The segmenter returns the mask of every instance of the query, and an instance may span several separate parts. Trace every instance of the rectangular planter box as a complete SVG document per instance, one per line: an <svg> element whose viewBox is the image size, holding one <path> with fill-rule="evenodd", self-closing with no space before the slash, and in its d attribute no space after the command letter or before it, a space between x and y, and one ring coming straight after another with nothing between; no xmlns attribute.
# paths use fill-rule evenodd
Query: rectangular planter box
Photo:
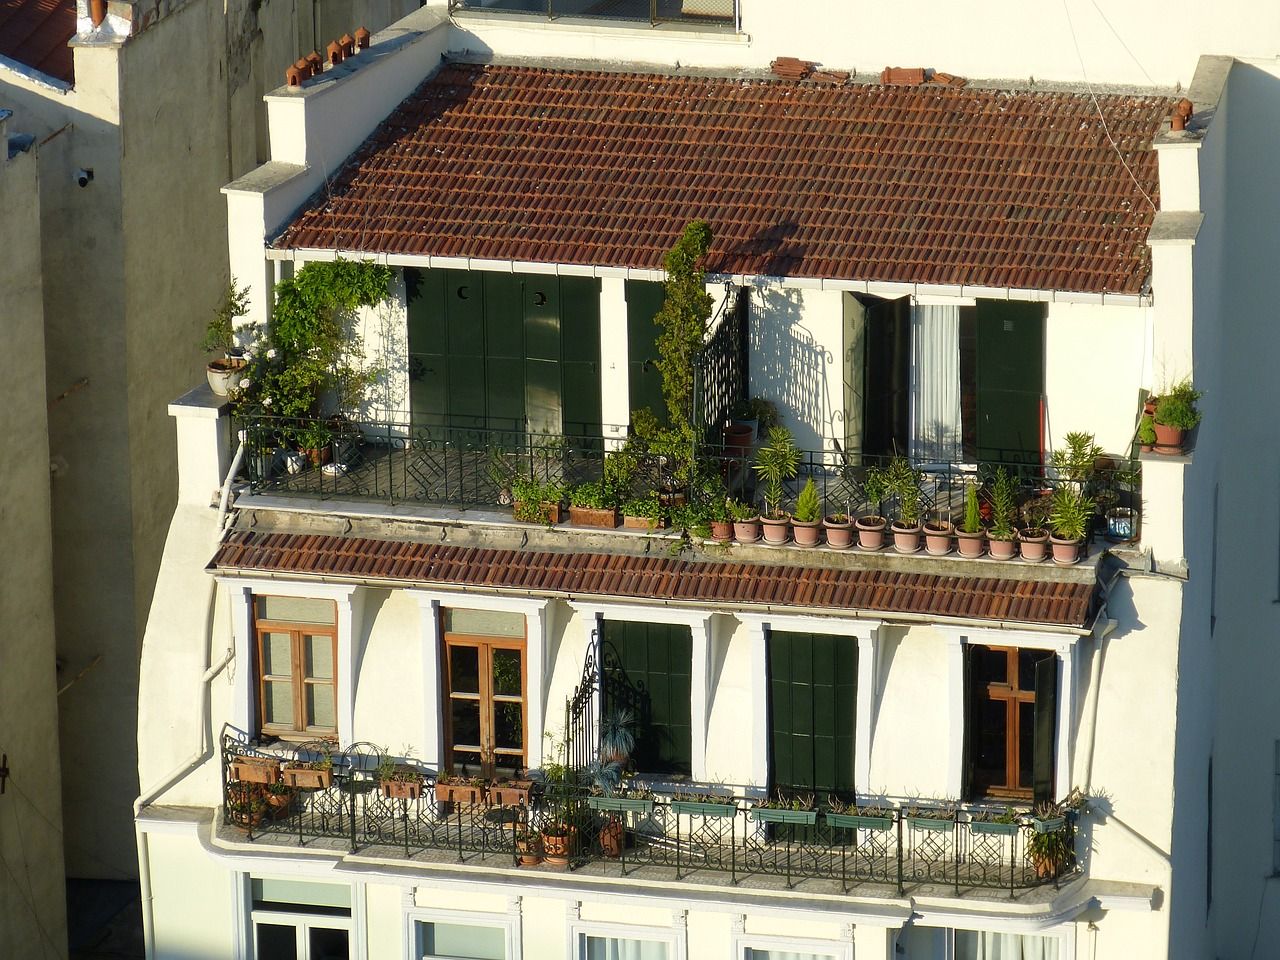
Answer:
<svg viewBox="0 0 1280 960"><path fill-rule="evenodd" d="M230 765L230 774L233 779L246 783L273 784L279 780L280 768L280 761L264 758L256 758L236 757Z"/></svg>
<svg viewBox="0 0 1280 960"><path fill-rule="evenodd" d="M623 525L624 529L654 530L665 529L667 525L665 521L656 521L643 517L624 516Z"/></svg>
<svg viewBox="0 0 1280 960"><path fill-rule="evenodd" d="M569 507L570 521L573 525L612 529L618 527L618 512L616 508L600 509L571 506Z"/></svg>
<svg viewBox="0 0 1280 960"><path fill-rule="evenodd" d="M485 798L485 787L461 784L443 783L436 783L435 790L437 800L442 803L457 803L465 805L478 805L483 803Z"/></svg>
<svg viewBox="0 0 1280 960"><path fill-rule="evenodd" d="M828 813L824 815L827 823L834 827L856 829L860 828L876 831L882 831L890 829L894 820L890 817L884 817Z"/></svg>
<svg viewBox="0 0 1280 960"><path fill-rule="evenodd" d="M655 803L652 799L640 798L625 798L592 796L587 798L588 805L592 810L605 811L639 813L645 815L651 814Z"/></svg>
<svg viewBox="0 0 1280 960"><path fill-rule="evenodd" d="M380 790L383 797L388 799L417 800L421 796L422 781L384 780L379 782Z"/></svg>
<svg viewBox="0 0 1280 960"><path fill-rule="evenodd" d="M941 819L922 817L908 817L907 819L910 825L921 830L932 831L938 831L951 830L954 826L954 821L950 819Z"/></svg>
<svg viewBox="0 0 1280 960"><path fill-rule="evenodd" d="M286 784L299 789L325 789L331 786L332 780L332 769L314 769L298 767L284 767L281 772L282 778Z"/></svg>
<svg viewBox="0 0 1280 960"><path fill-rule="evenodd" d="M787 824L812 825L816 823L817 811L811 811L764 808L757 807L750 810L750 816L752 820L763 822Z"/></svg>
<svg viewBox="0 0 1280 960"><path fill-rule="evenodd" d="M514 780L488 785L487 794L489 805L502 807L527 806L532 782Z"/></svg>
<svg viewBox="0 0 1280 960"><path fill-rule="evenodd" d="M549 524L553 524L561 522L562 518L562 509L560 503L555 503L543 501L539 504L541 516L537 522L541 522ZM517 517L525 504L517 503L513 512Z"/></svg>
<svg viewBox="0 0 1280 960"><path fill-rule="evenodd" d="M673 801L669 805L671 810L676 814L695 815L714 817L733 817L737 811L736 804L726 803L717 803L694 801Z"/></svg>
<svg viewBox="0 0 1280 960"><path fill-rule="evenodd" d="M1032 819L1032 824L1035 832L1043 834L1056 832L1065 826L1065 817L1056 817L1047 819Z"/></svg>
<svg viewBox="0 0 1280 960"><path fill-rule="evenodd" d="M983 821L970 821L969 826L974 833L1011 836L1017 834L1022 827L1018 822L1009 823L1003 823Z"/></svg>

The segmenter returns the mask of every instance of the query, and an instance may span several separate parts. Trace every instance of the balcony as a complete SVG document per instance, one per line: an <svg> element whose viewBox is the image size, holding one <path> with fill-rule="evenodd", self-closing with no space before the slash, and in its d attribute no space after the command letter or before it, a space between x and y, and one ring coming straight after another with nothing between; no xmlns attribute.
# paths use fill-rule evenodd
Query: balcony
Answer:
<svg viewBox="0 0 1280 960"><path fill-rule="evenodd" d="M278 771L308 751L261 753L227 734L222 745L223 794L222 823L226 838L331 849L427 862L449 861L490 868L522 867L532 872L564 869L585 875L833 893L867 895L877 886L885 896L930 890L942 895L981 891L1015 898L1044 887L1054 889L1079 875L1074 814L1047 825L1022 816L1006 823L984 818L980 807L957 809L920 801L892 804L865 815L761 809L758 801L720 789L691 801L672 794L621 798L596 795L579 782L538 782L504 795L499 784L454 789L453 800L446 800L432 772L401 764L414 783L406 798L389 797L377 774L377 749L361 743L336 756L324 786L286 787ZM1044 859L1033 839L1047 828L1066 852L1057 863ZM541 858L554 856L553 835L564 836L564 863L559 866ZM257 762L267 774L245 774L242 765ZM236 772L271 784L235 779Z"/></svg>
<svg viewBox="0 0 1280 960"><path fill-rule="evenodd" d="M652 24L671 23L718 27L736 25L737 0L450 0L450 12L487 12L530 15L549 19L572 18Z"/></svg>
<svg viewBox="0 0 1280 960"><path fill-rule="evenodd" d="M435 507L473 513L478 521L512 505L522 487L541 489L545 498L563 505L574 487L606 477L606 461L619 450L627 428L607 426L570 434L527 433L519 423L448 428L406 416L375 422L354 423L259 416L237 417L231 434L246 443L241 475L253 494ZM968 489L976 487L983 524L991 522L993 482L1002 468L1009 479L1015 504L1014 527L1043 526L1056 488L1069 483L1052 468L1028 461L981 462L905 459L917 473L921 517L962 525ZM699 445L693 457L704 480L700 489L681 485L672 469L672 457L640 447L628 448L634 461L618 505L657 493L667 521L687 501L708 509L726 496L746 504L760 504L762 490L752 446L728 444L718 441ZM870 473L888 468L891 458L850 454L834 444L827 448L799 450L797 467L783 487L782 509L791 509L808 480L814 481L822 515L879 513L895 520L901 499L893 493L873 503L867 487ZM1137 543L1140 539L1141 463L1100 457L1082 488L1096 504L1086 542Z"/></svg>

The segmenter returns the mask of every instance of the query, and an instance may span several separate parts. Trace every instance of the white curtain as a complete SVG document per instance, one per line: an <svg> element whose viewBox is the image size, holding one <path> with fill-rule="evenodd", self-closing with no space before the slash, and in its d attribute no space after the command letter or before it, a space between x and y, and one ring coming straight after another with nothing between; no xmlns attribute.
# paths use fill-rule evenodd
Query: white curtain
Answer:
<svg viewBox="0 0 1280 960"><path fill-rule="evenodd" d="M589 936L585 938L585 960L668 960L668 946L665 942L647 941L609 937Z"/></svg>
<svg viewBox="0 0 1280 960"><path fill-rule="evenodd" d="M955 960L1058 960L1058 938L1027 935L957 930L955 937Z"/></svg>
<svg viewBox="0 0 1280 960"><path fill-rule="evenodd" d="M946 462L961 459L960 351L959 346L960 308L955 306L917 304L912 306L911 437L911 456L922 460Z"/></svg>
<svg viewBox="0 0 1280 960"><path fill-rule="evenodd" d="M834 960L833 956L826 954L816 954L804 952L783 951L771 949L746 948L745 960Z"/></svg>

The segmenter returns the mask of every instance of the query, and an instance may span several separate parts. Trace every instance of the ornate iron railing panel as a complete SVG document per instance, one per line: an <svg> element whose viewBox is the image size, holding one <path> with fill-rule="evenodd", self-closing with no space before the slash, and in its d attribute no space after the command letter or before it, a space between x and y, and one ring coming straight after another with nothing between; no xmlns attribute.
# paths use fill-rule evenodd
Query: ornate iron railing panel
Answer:
<svg viewBox="0 0 1280 960"><path fill-rule="evenodd" d="M750 308L750 288L740 287L734 296L733 302L697 356L694 367L695 383L694 399L696 416L695 425L701 437L713 443L719 443L721 426L727 422L735 405L747 398L749 371L748 323Z"/></svg>

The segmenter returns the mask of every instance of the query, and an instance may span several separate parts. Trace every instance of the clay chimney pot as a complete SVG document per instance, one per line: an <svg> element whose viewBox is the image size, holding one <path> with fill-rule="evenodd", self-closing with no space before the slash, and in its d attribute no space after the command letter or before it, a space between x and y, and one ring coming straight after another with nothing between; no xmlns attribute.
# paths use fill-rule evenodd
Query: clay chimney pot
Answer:
<svg viewBox="0 0 1280 960"><path fill-rule="evenodd" d="M326 49L328 60L331 65L336 65L341 63L344 57L344 53L342 45L336 40L329 43Z"/></svg>
<svg viewBox="0 0 1280 960"><path fill-rule="evenodd" d="M314 50L305 57L305 59L310 68L312 75L316 75L322 72L323 68L323 59L318 52Z"/></svg>
<svg viewBox="0 0 1280 960"><path fill-rule="evenodd" d="M355 41L350 34L344 34L339 41L342 47L344 57L349 57L355 54Z"/></svg>
<svg viewBox="0 0 1280 960"><path fill-rule="evenodd" d="M308 76L308 72L301 70L295 65L290 67L285 71L286 83L288 87L300 87L302 83Z"/></svg>
<svg viewBox="0 0 1280 960"><path fill-rule="evenodd" d="M1171 118L1171 130L1176 131L1182 131L1186 129L1186 124L1192 115L1194 110L1193 102L1185 98L1181 98L1174 106Z"/></svg>
<svg viewBox="0 0 1280 960"><path fill-rule="evenodd" d="M368 49L371 42L371 33L366 27L362 26L356 29L354 34L358 49L363 50Z"/></svg>
<svg viewBox="0 0 1280 960"><path fill-rule="evenodd" d="M95 28L100 26L104 20L107 12L107 0L90 0L89 8L91 23Z"/></svg>

